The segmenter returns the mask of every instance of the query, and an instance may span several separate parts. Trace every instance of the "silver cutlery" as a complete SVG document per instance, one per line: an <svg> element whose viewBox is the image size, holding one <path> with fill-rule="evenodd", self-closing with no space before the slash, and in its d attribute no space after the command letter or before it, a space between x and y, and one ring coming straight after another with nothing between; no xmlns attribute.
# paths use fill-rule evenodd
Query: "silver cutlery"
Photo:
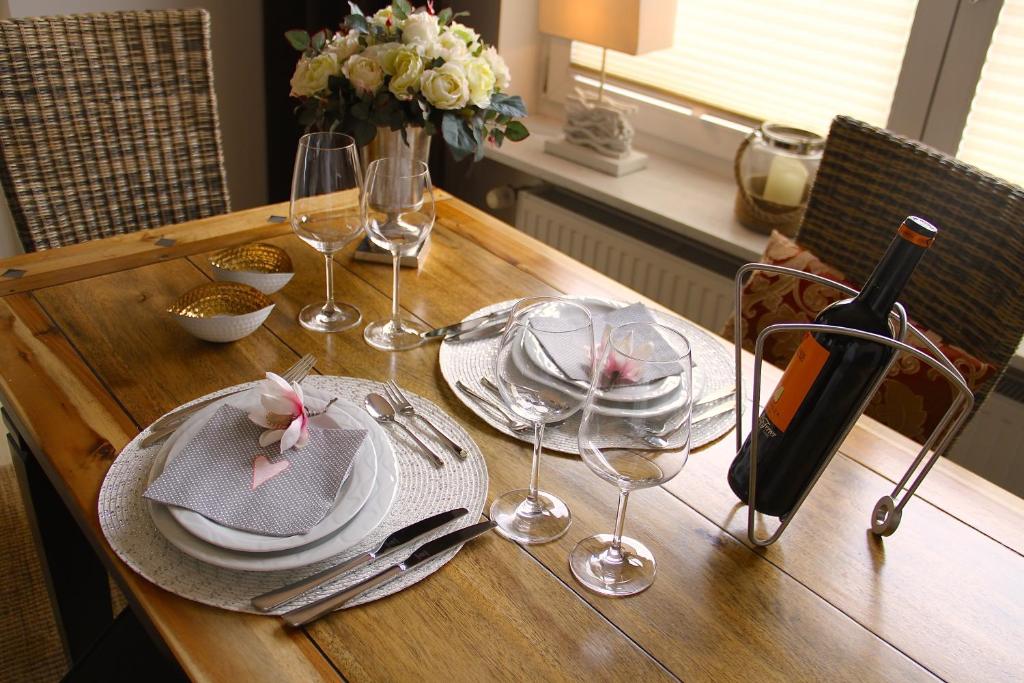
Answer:
<svg viewBox="0 0 1024 683"><path fill-rule="evenodd" d="M346 603L368 591L397 577L417 566L452 548L456 547L488 531L496 526L494 522L486 521L469 526L442 536L419 547L408 558L349 588L314 602L309 605L289 611L282 615L283 620L290 625L297 627L307 624L341 607Z"/></svg>
<svg viewBox="0 0 1024 683"><path fill-rule="evenodd" d="M468 514L467 508L457 508L428 517L409 525L392 533L374 548L316 574L255 597L251 601L252 607L264 612L272 610L320 586L341 575L370 563L384 555L400 549L449 522Z"/></svg>
<svg viewBox="0 0 1024 683"><path fill-rule="evenodd" d="M145 448L160 442L175 432L192 415L215 402L232 395L236 395L246 390L239 390L200 401L196 403L176 410L160 418L150 427L151 433L141 442L141 446ZM280 375L281 377L290 383L303 381L312 369L316 360L312 354L307 354Z"/></svg>
<svg viewBox="0 0 1024 683"><path fill-rule="evenodd" d="M406 432L420 448L423 455L437 468L443 467L443 460L409 428L403 423L397 420L395 408L382 396L372 392L366 398L364 406L367 411L374 419L383 424L393 424L398 426Z"/></svg>
<svg viewBox="0 0 1024 683"><path fill-rule="evenodd" d="M514 305L488 314L460 322L424 332L422 336L425 340L438 339L447 339L470 331L482 326L486 323L491 323L504 322L508 317Z"/></svg>
<svg viewBox="0 0 1024 683"><path fill-rule="evenodd" d="M460 380L456 380L456 387L463 392L480 405L490 408L497 415L506 422L507 426L514 431L532 431L532 426L528 422L520 420L513 415L502 405L480 394Z"/></svg>
<svg viewBox="0 0 1024 683"><path fill-rule="evenodd" d="M383 385L385 393L390 402L397 410L399 414L417 418L429 427L436 436L451 450L463 460L467 457L465 449L431 422L427 417L416 411L415 407L409 402L406 396L397 383L392 380Z"/></svg>

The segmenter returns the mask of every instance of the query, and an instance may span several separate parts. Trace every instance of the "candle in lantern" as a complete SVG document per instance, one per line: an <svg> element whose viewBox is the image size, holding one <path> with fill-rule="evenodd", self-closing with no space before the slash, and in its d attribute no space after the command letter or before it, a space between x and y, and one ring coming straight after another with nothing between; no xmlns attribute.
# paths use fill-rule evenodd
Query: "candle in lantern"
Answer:
<svg viewBox="0 0 1024 683"><path fill-rule="evenodd" d="M771 162L766 180L763 196L763 200L786 206L798 206L802 203L805 189L808 179L808 171L799 160L787 156L775 155Z"/></svg>

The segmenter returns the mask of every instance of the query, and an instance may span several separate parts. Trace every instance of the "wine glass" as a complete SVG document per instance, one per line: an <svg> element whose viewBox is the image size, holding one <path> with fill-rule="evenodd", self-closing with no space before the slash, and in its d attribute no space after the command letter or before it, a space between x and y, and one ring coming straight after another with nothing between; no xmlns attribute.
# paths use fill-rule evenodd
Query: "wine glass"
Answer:
<svg viewBox="0 0 1024 683"><path fill-rule="evenodd" d="M421 345L426 328L412 321L402 319L399 304L400 259L403 253L414 253L428 236L435 221L435 203L429 171L426 163L406 158L384 157L370 163L367 170L366 189L363 200L363 209L366 228L371 241L378 246L391 252L393 260L392 308L390 319L371 323L364 329L364 339L373 347L386 351L407 350Z"/></svg>
<svg viewBox="0 0 1024 683"><path fill-rule="evenodd" d="M598 534L581 540L570 553L570 567L575 577L588 589L609 596L633 595L649 587L655 581L656 565L652 553L640 541L622 536L629 493L633 490L661 485L678 474L688 459L690 444L690 419L693 398L692 394L690 346L686 338L676 330L653 323L630 323L607 331L599 348L599 360L583 408L578 439L582 459L599 477L618 487L620 494L613 534ZM615 402L615 410L609 412L601 397L617 390L619 399L627 392L631 400Z"/></svg>
<svg viewBox="0 0 1024 683"><path fill-rule="evenodd" d="M505 493L494 501L490 509L490 517L497 525L498 532L512 540L529 544L543 543L557 539L566 532L571 522L571 515L565 503L555 496L539 489L539 466L545 425L566 419L581 408L594 363L592 321L588 310L577 303L549 297L523 299L513 309L501 339L494 367L497 386L502 400L514 414L534 425L530 487ZM535 362L543 356L541 366ZM557 370L561 377L551 373Z"/></svg>
<svg viewBox="0 0 1024 683"><path fill-rule="evenodd" d="M326 268L326 303L306 305L299 313L299 322L306 328L321 332L336 332L353 327L361 321L361 313L353 305L335 302L333 290L333 254L360 236L363 224L360 207L363 184L355 140L345 134L326 132L304 134L300 139L293 174L289 218L293 230L298 237L325 256Z"/></svg>

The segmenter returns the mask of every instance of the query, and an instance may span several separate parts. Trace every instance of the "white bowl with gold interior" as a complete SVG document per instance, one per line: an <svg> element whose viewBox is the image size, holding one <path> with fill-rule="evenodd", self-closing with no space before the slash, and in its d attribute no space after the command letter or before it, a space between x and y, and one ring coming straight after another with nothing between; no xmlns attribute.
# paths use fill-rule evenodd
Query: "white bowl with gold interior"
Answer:
<svg viewBox="0 0 1024 683"><path fill-rule="evenodd" d="M198 338L213 342L232 342L253 333L266 319L275 306L260 290L246 284L231 282L212 282L198 286L179 297L167 310L185 330Z"/></svg>
<svg viewBox="0 0 1024 683"><path fill-rule="evenodd" d="M266 294L274 293L284 287L294 275L292 262L287 252L277 246L265 243L255 243L223 250L213 255L210 259L215 279L221 281L237 282L249 285Z"/></svg>

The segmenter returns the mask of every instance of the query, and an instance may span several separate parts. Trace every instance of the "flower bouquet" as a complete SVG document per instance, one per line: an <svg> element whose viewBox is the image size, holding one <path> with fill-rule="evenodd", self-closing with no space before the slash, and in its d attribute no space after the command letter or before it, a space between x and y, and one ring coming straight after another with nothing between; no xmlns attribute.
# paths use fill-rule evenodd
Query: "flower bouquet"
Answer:
<svg viewBox="0 0 1024 683"><path fill-rule="evenodd" d="M354 2L349 2L351 14L346 18L342 30L330 36L325 29L311 35L302 29L285 33L291 45L302 53L291 81L291 95L301 100L296 110L299 122L308 129L339 130L352 136L360 146L373 140L380 126L404 133L408 126L422 127L429 136L440 131L457 160L473 154L476 160L482 158L486 141L499 147L505 139L518 141L528 137L528 130L519 119L527 115L522 98L504 93L511 81L508 67L493 46L484 44L475 30L455 20L464 13L453 14L450 7L435 13L432 1L415 10L407 0L396 0L391 5L367 17Z"/></svg>

